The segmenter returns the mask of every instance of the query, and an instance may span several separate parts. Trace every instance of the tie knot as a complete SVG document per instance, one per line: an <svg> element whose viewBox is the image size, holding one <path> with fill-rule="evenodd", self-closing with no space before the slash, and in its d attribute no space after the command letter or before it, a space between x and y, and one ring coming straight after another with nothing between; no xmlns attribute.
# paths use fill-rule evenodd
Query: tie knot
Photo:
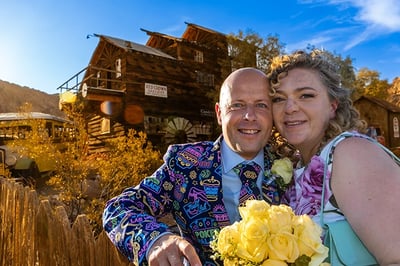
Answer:
<svg viewBox="0 0 400 266"><path fill-rule="evenodd" d="M244 164L246 163L241 163L234 167L234 172L239 176L242 181L256 180L260 172L261 168L258 164L252 161L250 163Z"/></svg>

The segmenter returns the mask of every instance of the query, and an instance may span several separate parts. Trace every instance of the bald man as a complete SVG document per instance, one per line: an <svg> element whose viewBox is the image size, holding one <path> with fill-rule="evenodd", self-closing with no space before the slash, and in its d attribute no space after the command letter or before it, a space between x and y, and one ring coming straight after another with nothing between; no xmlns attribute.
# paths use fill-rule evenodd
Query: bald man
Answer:
<svg viewBox="0 0 400 266"><path fill-rule="evenodd" d="M260 170L256 182L260 193L257 197L265 200L271 204L279 204L281 192L270 174L271 163L277 156L270 151L268 143L272 128L271 100L269 94L269 85L266 75L261 71L254 68L241 68L231 73L221 87L219 101L214 105L218 122L222 129L222 135L215 141L206 141L194 143L171 145L164 156L164 164L150 176L146 178L136 187L128 188L120 195L107 202L103 217L104 228L115 245L132 262L142 265L165 265L178 266L188 263L192 266L211 265L223 265L219 262L211 259L212 252L209 245L215 233L224 227L241 219L238 211L239 197L246 196L242 189L242 183L234 167L251 161L259 165ZM181 233L177 235L165 224L158 220L168 213L172 214Z"/></svg>

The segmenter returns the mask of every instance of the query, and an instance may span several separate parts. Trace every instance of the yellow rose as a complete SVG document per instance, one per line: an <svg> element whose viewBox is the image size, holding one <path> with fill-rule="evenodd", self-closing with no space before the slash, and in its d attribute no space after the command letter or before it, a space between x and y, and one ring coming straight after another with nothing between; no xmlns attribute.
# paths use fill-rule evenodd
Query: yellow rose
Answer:
<svg viewBox="0 0 400 266"><path fill-rule="evenodd" d="M271 234L267 242L269 251L269 258L272 259L286 261L290 263L294 263L294 262L300 255L297 244L297 238L292 234L285 232L281 232L283 233Z"/></svg>
<svg viewBox="0 0 400 266"><path fill-rule="evenodd" d="M316 223L307 215L302 215L300 216L296 216L293 220L294 235L298 237L298 243L300 254L309 256L311 259L309 266L317 266L321 264L325 259L328 255L329 249L323 245L321 238L322 230L320 226Z"/></svg>
<svg viewBox="0 0 400 266"><path fill-rule="evenodd" d="M327 265L331 265L327 263L323 263L324 260L328 257L329 249L329 248L325 246L321 243L317 248L316 252L312 257L311 255L311 260L309 264L309 266L314 266Z"/></svg>
<svg viewBox="0 0 400 266"><path fill-rule="evenodd" d="M269 230L266 223L261 219L254 217L246 222L240 221L240 228L239 232L240 236L240 240L237 247L237 253L239 257L246 259L252 262L259 263L266 259L268 255L268 249L267 240L269 236Z"/></svg>
<svg viewBox="0 0 400 266"><path fill-rule="evenodd" d="M221 255L226 256L233 256L235 255L236 247L240 240L239 239L239 224L240 223L236 222L235 223L229 226L222 228L218 235L217 248L217 249Z"/></svg>
<svg viewBox="0 0 400 266"><path fill-rule="evenodd" d="M322 263L318 266L329 266L332 264L325 262L323 263Z"/></svg>
<svg viewBox="0 0 400 266"><path fill-rule="evenodd" d="M299 242L299 247L301 254L304 254L310 257L315 253L319 246L322 242L321 237L322 231L321 227L312 220L308 215L304 215L294 217L293 222L294 235L298 236Z"/></svg>
<svg viewBox="0 0 400 266"><path fill-rule="evenodd" d="M283 205L273 205L268 211L268 223L271 233L277 233L286 231L287 232L291 233L292 231L292 221L294 216L295 216L293 211L289 206Z"/></svg>
<svg viewBox="0 0 400 266"><path fill-rule="evenodd" d="M293 165L289 158L286 157L282 159L275 160L272 166L271 171L273 174L279 176L283 179L284 183L285 184L289 184L292 178L293 174Z"/></svg>
<svg viewBox="0 0 400 266"><path fill-rule="evenodd" d="M266 201L262 200L249 200L247 201L246 202L246 206L242 207L239 207L239 212L243 220L246 221L250 219L252 219L252 217L263 217L267 218L268 212L268 208L269 210L270 206Z"/></svg>

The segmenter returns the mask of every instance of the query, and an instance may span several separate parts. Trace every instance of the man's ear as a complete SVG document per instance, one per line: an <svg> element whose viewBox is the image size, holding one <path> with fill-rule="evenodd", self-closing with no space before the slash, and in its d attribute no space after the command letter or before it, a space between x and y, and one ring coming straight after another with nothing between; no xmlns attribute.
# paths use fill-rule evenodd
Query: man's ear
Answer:
<svg viewBox="0 0 400 266"><path fill-rule="evenodd" d="M221 114L221 109L219 104L218 101L215 105L215 111L217 119L218 124L221 125L222 125Z"/></svg>

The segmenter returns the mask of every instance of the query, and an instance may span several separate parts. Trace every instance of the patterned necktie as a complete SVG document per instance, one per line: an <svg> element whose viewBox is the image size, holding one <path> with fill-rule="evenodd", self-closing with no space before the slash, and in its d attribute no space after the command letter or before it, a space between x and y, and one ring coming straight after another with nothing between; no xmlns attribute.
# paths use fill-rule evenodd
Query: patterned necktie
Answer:
<svg viewBox="0 0 400 266"><path fill-rule="evenodd" d="M259 165L254 162L249 162L251 163L245 164L241 163L233 168L234 172L239 176L242 183L242 186L240 192L239 201L239 205L242 206L244 205L245 201L250 200L258 199L262 199L261 194L256 182L261 168Z"/></svg>

